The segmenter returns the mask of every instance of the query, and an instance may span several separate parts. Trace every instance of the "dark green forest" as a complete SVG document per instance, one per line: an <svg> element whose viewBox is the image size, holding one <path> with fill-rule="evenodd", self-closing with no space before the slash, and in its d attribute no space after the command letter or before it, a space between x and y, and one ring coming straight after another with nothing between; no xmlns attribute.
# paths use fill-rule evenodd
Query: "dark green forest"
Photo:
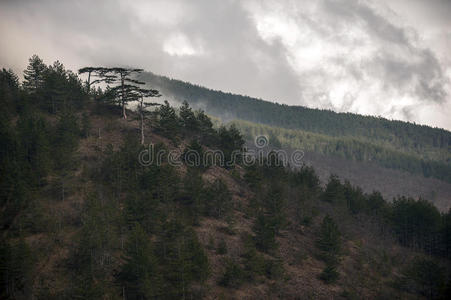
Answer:
<svg viewBox="0 0 451 300"><path fill-rule="evenodd" d="M0 298L5 299L180 299L260 297L279 298L362 298L448 299L451 294L451 211L442 214L428 200L403 197L385 200L379 192L368 193L333 175L323 187L313 168L305 165L296 169L282 167L274 154L264 158L263 163L245 164L239 159L232 165L217 166L214 160L194 165L190 164L189 151L220 150L229 161L235 151L244 153L245 136L235 125L215 127L205 112L191 108L187 102L177 109L167 103L129 110L125 104L144 97L140 82L121 83L108 80L109 72L128 73L127 69L96 68L109 87L96 89L58 61L48 66L37 56L32 56L21 83L12 70L2 69L0 73L0 191ZM397 134L396 143L418 141L418 146L433 151L448 151L451 136L446 131L399 122L322 112L335 116L331 122L344 118L342 135L365 136L366 131L350 125L360 123L374 130L381 141ZM180 150L180 166L168 163L144 165L137 159L149 142L158 150ZM314 132L340 130L318 118L309 125ZM247 105L257 111L266 105L252 100ZM299 121L294 117L291 124L304 124ZM289 107L279 106L283 110L292 111Z"/></svg>
<svg viewBox="0 0 451 300"><path fill-rule="evenodd" d="M306 131L281 128L244 121L237 120L229 123L240 129L247 141L253 141L254 136L263 135L269 137L269 144L276 148L301 149L304 151L309 151L332 157L339 158L361 162L371 162L376 163L382 167L406 171L415 174L420 174L426 177L436 178L451 183L451 166L444 163L432 160L424 160L415 154L394 149L390 147L386 147L371 143L365 142L360 139L352 137L333 137L322 134L318 134Z"/></svg>
<svg viewBox="0 0 451 300"><path fill-rule="evenodd" d="M286 141L282 146L293 147L311 148L316 152L332 156L336 155L358 161L373 161L384 167L402 170L428 177L432 177L451 182L451 133L447 130L395 120L388 120L381 117L365 116L349 113L338 113L327 110L313 109L300 106L290 106L239 95L212 90L185 82L147 72L140 74L139 78L158 88L162 93L173 97L180 102L186 100L193 106L202 108L209 114L229 121L234 120L243 125L242 130L249 130L249 127L259 127L261 132L267 134L278 131L282 131Z"/></svg>

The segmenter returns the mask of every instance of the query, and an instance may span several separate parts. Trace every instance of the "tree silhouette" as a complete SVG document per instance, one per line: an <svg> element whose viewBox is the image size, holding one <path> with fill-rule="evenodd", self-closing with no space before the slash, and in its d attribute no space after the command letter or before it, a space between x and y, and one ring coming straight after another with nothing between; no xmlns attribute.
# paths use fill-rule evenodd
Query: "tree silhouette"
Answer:
<svg viewBox="0 0 451 300"><path fill-rule="evenodd" d="M112 68L109 68L107 72L103 75L109 77L109 82L116 84L118 85L114 87L110 91L119 102L122 109L122 117L127 120L126 109L127 102L136 101L140 98L138 93L139 87L136 85L141 85L145 84L131 78L131 75L135 75L142 72L144 69L139 69L123 68L116 67Z"/></svg>
<svg viewBox="0 0 451 300"><path fill-rule="evenodd" d="M114 67L110 68L102 67L86 67L79 69L79 74L88 73L88 78L87 80L88 92L93 84L102 82L115 85L109 89L107 95L120 105L122 109L122 117L127 120L126 108L127 102L136 101L140 99L139 85L143 85L144 83L132 78L132 76L141 73L144 69ZM97 79L91 82L91 76L95 76Z"/></svg>
<svg viewBox="0 0 451 300"><path fill-rule="evenodd" d="M151 113L147 108L154 106L156 106L161 105L161 104L153 102L144 102L144 98L153 97L160 97L161 95L158 90L151 89L147 89L139 88L135 91L137 94L139 103L138 110L140 121L141 143L142 144L144 144L145 139L144 138L144 121L146 117L147 116Z"/></svg>
<svg viewBox="0 0 451 300"><path fill-rule="evenodd" d="M78 70L78 74L83 74L87 73L88 75L86 82L88 93L90 93L91 86L95 84L103 82L107 83L111 83L111 82L114 78L114 77L108 74L109 70L108 68L102 67L85 67ZM91 76L97 79L95 79L91 81Z"/></svg>
<svg viewBox="0 0 451 300"><path fill-rule="evenodd" d="M29 60L29 64L24 72L24 80L23 85L26 90L33 94L37 92L42 86L44 81L45 72L47 68L43 61L37 55L33 55Z"/></svg>

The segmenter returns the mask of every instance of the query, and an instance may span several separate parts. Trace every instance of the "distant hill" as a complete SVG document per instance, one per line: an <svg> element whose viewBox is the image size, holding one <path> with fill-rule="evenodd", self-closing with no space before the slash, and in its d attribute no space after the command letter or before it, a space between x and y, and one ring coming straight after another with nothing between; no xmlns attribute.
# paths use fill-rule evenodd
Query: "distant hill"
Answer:
<svg viewBox="0 0 451 300"><path fill-rule="evenodd" d="M311 138L307 145L313 150L323 154L336 155L357 161L374 162L384 167L406 171L451 182L451 132L446 130L407 122L390 120L379 117L366 116L350 113L338 113L328 110L313 109L300 106L288 106L245 96L217 91L196 85L147 72L140 75L140 79L160 90L163 95L178 101L186 100L193 107L205 110L209 114L221 118L226 121L237 120L242 120L290 130L289 135L285 130L283 139L288 139L289 146L307 146L305 137ZM272 130L280 133L280 130Z"/></svg>

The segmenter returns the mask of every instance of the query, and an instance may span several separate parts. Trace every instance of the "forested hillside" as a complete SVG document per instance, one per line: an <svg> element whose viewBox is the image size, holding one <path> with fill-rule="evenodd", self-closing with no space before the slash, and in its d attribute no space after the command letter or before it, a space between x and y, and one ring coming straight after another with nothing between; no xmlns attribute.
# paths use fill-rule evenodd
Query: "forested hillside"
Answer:
<svg viewBox="0 0 451 300"><path fill-rule="evenodd" d="M4 69L0 71L0 102L2 106L0 122L0 299L235 299L239 298L300 299L389 299L449 299L451 295L451 211L442 214L428 200L399 196L391 203L376 191L367 194L359 187L332 175L323 187L314 168L305 165L295 169L282 166L277 155L270 155L246 163L243 134L234 125L214 127L211 119L201 110L193 110L186 102L176 109L167 102L144 107L144 96L150 100L159 95L158 91L145 89L136 81L112 81L113 76L127 76L140 69L97 68L101 76L108 78L111 86L102 90L81 79L58 62L48 66L38 56L32 56L22 83L13 72ZM193 153L203 157L212 151L223 154L206 160L193 160ZM152 150L161 154L160 160L147 160L142 156ZM138 101L135 111L127 109L126 103ZM232 164L221 164L223 160L229 161L237 155Z"/></svg>
<svg viewBox="0 0 451 300"><path fill-rule="evenodd" d="M275 127L269 131L280 133L286 145L293 147L306 147L306 150L312 150L329 155L336 155L359 161L370 161L375 162L385 167L402 170L451 182L451 132L441 129L399 121L389 120L379 117L365 116L349 113L337 113L326 110L312 109L300 106L288 106L249 97L211 90L203 87L157 75L149 72L140 74L140 78L160 90L162 94L181 102L186 100L194 107L201 108L211 115L222 118L227 121L236 120L243 120ZM243 123L246 128L258 126Z"/></svg>

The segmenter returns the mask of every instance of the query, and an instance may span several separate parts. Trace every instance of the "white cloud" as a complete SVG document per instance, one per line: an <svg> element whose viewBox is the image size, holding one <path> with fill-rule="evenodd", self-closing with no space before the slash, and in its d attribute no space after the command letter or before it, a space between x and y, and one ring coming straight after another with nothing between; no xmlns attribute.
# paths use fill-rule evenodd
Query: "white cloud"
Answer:
<svg viewBox="0 0 451 300"><path fill-rule="evenodd" d="M202 47L193 45L193 43L189 40L187 36L181 33L175 33L166 39L163 44L163 50L167 53L172 56L185 56L200 55L204 53Z"/></svg>

